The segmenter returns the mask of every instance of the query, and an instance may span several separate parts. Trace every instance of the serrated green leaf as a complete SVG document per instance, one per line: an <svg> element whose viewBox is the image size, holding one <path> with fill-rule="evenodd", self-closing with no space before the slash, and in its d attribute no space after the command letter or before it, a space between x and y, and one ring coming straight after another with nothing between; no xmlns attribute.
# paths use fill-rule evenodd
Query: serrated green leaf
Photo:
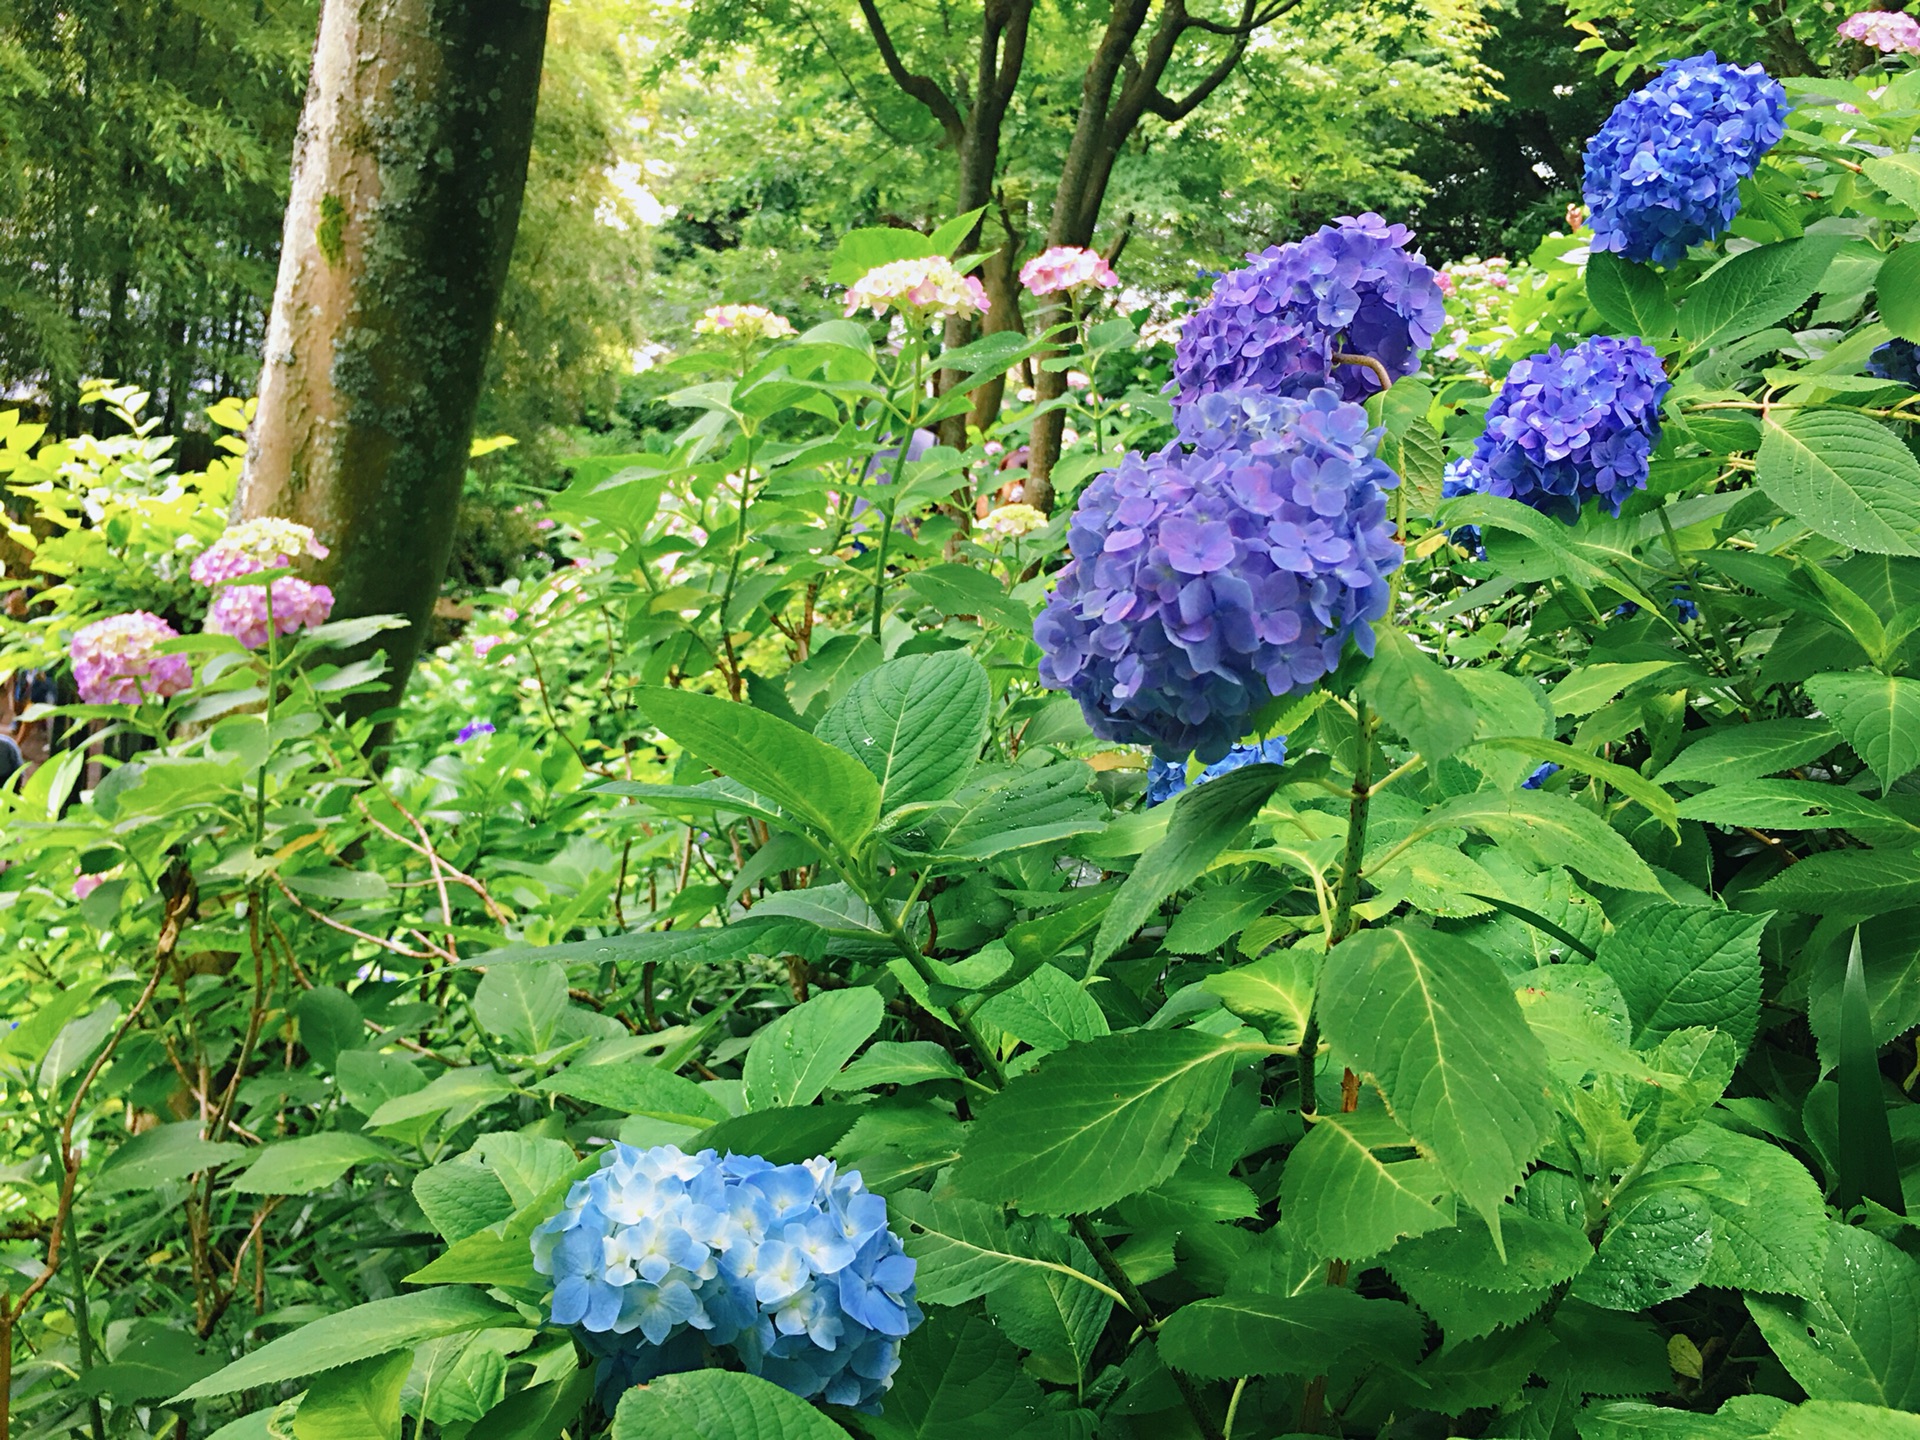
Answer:
<svg viewBox="0 0 1920 1440"><path fill-rule="evenodd" d="M519 1321L518 1313L469 1288L448 1286L377 1300L329 1315L279 1337L192 1386L167 1403L173 1405L297 1379L415 1345L429 1339Z"/></svg>
<svg viewBox="0 0 1920 1440"><path fill-rule="evenodd" d="M273 1142L262 1149L249 1167L232 1181L230 1188L236 1192L275 1195L305 1195L329 1186L355 1166L370 1161L392 1161L393 1155L384 1147L362 1136L341 1132L324 1132L310 1136Z"/></svg>
<svg viewBox="0 0 1920 1440"><path fill-rule="evenodd" d="M199 1120L156 1126L129 1140L111 1154L92 1176L91 1193L101 1195L147 1189L247 1157L248 1148L231 1142L216 1142L203 1139Z"/></svg>
<svg viewBox="0 0 1920 1440"><path fill-rule="evenodd" d="M1232 1379L1246 1375L1312 1375L1326 1372L1356 1349L1395 1366L1410 1366L1419 1352L1424 1327L1412 1308L1390 1299L1365 1299L1341 1287L1322 1286L1294 1295L1234 1293L1185 1305L1163 1321L1158 1340L1161 1357L1170 1366L1205 1379Z"/></svg>
<svg viewBox="0 0 1920 1440"><path fill-rule="evenodd" d="M1905 849L1860 850L1851 849L1822 852L1806 856L1751 892L1759 902L1792 912L1868 917L1920 904L1920 851Z"/></svg>
<svg viewBox="0 0 1920 1440"><path fill-rule="evenodd" d="M1920 553L1920 461L1889 429L1866 416L1844 412L1803 408L1766 416L1754 474L1760 490L1802 524L1853 549L1882 554L1912 556Z"/></svg>
<svg viewBox="0 0 1920 1440"><path fill-rule="evenodd" d="M1821 758L1838 743L1838 734L1824 721L1790 718L1723 727L1705 732L1660 772L1660 780L1666 784L1690 781L1723 784L1777 774Z"/></svg>
<svg viewBox="0 0 1920 1440"><path fill-rule="evenodd" d="M990 686L984 669L964 650L895 658L860 677L820 720L814 735L860 760L880 786L880 813L884 816L903 806L939 802L954 795L976 763L987 732Z"/></svg>
<svg viewBox="0 0 1920 1440"><path fill-rule="evenodd" d="M1393 731L1405 737L1427 762L1439 762L1472 741L1478 721L1469 693L1447 669L1419 649L1407 635L1395 626L1375 626L1376 650L1357 687L1357 693L1371 705Z"/></svg>
<svg viewBox="0 0 1920 1440"><path fill-rule="evenodd" d="M1804 683L1808 695L1874 773L1883 792L1920 766L1920 680L1859 672L1816 675Z"/></svg>
<svg viewBox="0 0 1920 1440"><path fill-rule="evenodd" d="M1293 947L1278 954L1207 977L1200 984L1218 997L1229 1011L1260 1026L1274 1044L1296 1044L1303 1033L1312 1007L1319 959L1301 947Z"/></svg>
<svg viewBox="0 0 1920 1440"><path fill-rule="evenodd" d="M1668 297L1661 277L1648 266L1624 260L1613 252L1595 251L1589 258L1586 270L1586 286L1589 299L1615 334L1641 337L1656 343L1674 333L1678 319L1676 308Z"/></svg>
<svg viewBox="0 0 1920 1440"><path fill-rule="evenodd" d="M1875 1440L1920 1440L1920 1415L1855 1402L1816 1400L1797 1407L1781 1417L1767 1433L1767 1440L1861 1440L1869 1435Z"/></svg>
<svg viewBox="0 0 1920 1440"><path fill-rule="evenodd" d="M1835 1223L1829 1227L1829 1246L1817 1288L1805 1295L1791 1294L1776 1298L1748 1295L1747 1305L1756 1325L1789 1373L1813 1399L1863 1402L1910 1411L1920 1406L1920 1265L1882 1238L1863 1230Z"/></svg>
<svg viewBox="0 0 1920 1440"><path fill-rule="evenodd" d="M985 1435L1000 1440L1038 1440L1052 1433L1057 1412L1047 1410L1039 1385L1020 1369L1020 1354L984 1316L939 1312L902 1348L902 1364L887 1395L884 1412L863 1422L875 1440L976 1440Z"/></svg>
<svg viewBox="0 0 1920 1440"><path fill-rule="evenodd" d="M625 1392L615 1412L610 1440L754 1440L844 1440L844 1432L815 1407L786 1390L755 1376L715 1368L666 1375Z"/></svg>
<svg viewBox="0 0 1920 1440"><path fill-rule="evenodd" d="M1658 821L1677 833L1678 814L1674 800L1660 785L1643 777L1637 772L1566 744L1532 737L1500 737L1477 742L1473 748L1511 751L1533 760L1550 761L1563 769L1586 775L1608 785L1639 804Z"/></svg>
<svg viewBox="0 0 1920 1440"><path fill-rule="evenodd" d="M1920 829L1886 806L1841 786L1815 781L1782 779L1741 782L1718 786L1688 798L1679 806L1682 818L1715 824L1779 830L1850 830L1855 832L1906 834L1909 839L1920 839Z"/></svg>
<svg viewBox="0 0 1920 1440"><path fill-rule="evenodd" d="M1100 1038L1050 1055L982 1104L952 1178L961 1195L1045 1214L1084 1214L1157 1184L1171 1174L1223 1099L1238 1049L1234 1043L1193 1031L1137 1031Z"/></svg>
<svg viewBox="0 0 1920 1440"><path fill-rule="evenodd" d="M1761 990L1760 938L1770 917L1708 908L1649 904L1625 916L1599 946L1595 962L1618 982L1634 1023L1634 1043L1645 1046L1667 1035L1696 1025L1727 1031L1743 1052L1757 1030Z"/></svg>
<svg viewBox="0 0 1920 1440"><path fill-rule="evenodd" d="M1816 1290L1828 1243L1826 1206L1818 1188L1800 1161L1772 1143L1705 1123L1666 1145L1656 1157L1655 1165L1700 1161L1747 1181L1748 1197L1742 1204L1715 1190L1705 1194L1713 1216L1714 1238L1704 1284L1771 1294L1811 1294Z"/></svg>
<svg viewBox="0 0 1920 1440"><path fill-rule="evenodd" d="M1591 1264L1574 1280L1571 1295L1607 1310L1640 1311L1690 1292L1699 1282L1707 1269L1712 1243L1712 1217L1705 1200L1685 1189L1658 1190L1611 1219Z"/></svg>
<svg viewBox="0 0 1920 1440"><path fill-rule="evenodd" d="M693 1082L648 1062L635 1060L621 1063L571 1066L543 1079L537 1088L631 1115L649 1115L675 1123L703 1128L729 1117L725 1105Z"/></svg>
<svg viewBox="0 0 1920 1440"><path fill-rule="evenodd" d="M1323 1029L1333 1049L1381 1090L1389 1109L1458 1194L1494 1228L1499 1225L1499 1207L1537 1153L1555 1113L1547 1098L1553 1084L1542 1045L1532 1033L1508 984L1492 960L1463 938L1434 931L1399 928L1359 932L1328 953L1320 983L1318 1009Z"/></svg>
<svg viewBox="0 0 1920 1440"><path fill-rule="evenodd" d="M1777 242L1735 255L1691 288L1679 313L1679 334L1696 347L1703 349L1752 334L1791 314L1815 293L1843 238L1839 236L1817 235Z"/></svg>
<svg viewBox="0 0 1920 1440"><path fill-rule="evenodd" d="M388 1356L372 1358L328 1372L314 1380L301 1401L293 1423L294 1440L399 1440L401 1421L401 1395L412 1361L411 1352L401 1351Z"/></svg>
<svg viewBox="0 0 1920 1440"><path fill-rule="evenodd" d="M1479 791L1457 797L1430 811L1421 828L1426 834L1457 827L1479 831L1522 860L1540 867L1564 866L1598 883L1632 891L1661 893L1661 885L1650 868L1626 840L1592 812L1564 797L1536 791Z"/></svg>
<svg viewBox="0 0 1920 1440"><path fill-rule="evenodd" d="M750 1110L804 1106L816 1100L855 1052L878 1029L885 1012L879 991L864 986L823 992L771 1022L756 1035L742 1066L743 1091Z"/></svg>
<svg viewBox="0 0 1920 1440"><path fill-rule="evenodd" d="M1335 1113L1319 1116L1305 1138L1287 1157L1281 1188L1281 1208L1289 1228L1317 1254L1349 1261L1369 1260L1403 1239L1456 1223L1453 1195L1432 1162L1411 1155L1413 1141L1384 1114ZM1386 1161L1377 1151L1407 1148L1410 1156Z"/></svg>
<svg viewBox="0 0 1920 1440"><path fill-rule="evenodd" d="M569 999L565 968L551 960L488 968L473 996L474 1015L486 1030L523 1054L534 1054L548 1049Z"/></svg>
<svg viewBox="0 0 1920 1440"><path fill-rule="evenodd" d="M1897 336L1911 342L1920 342L1920 247L1905 243L1892 251L1881 264L1877 274L1876 291L1881 321Z"/></svg>
<svg viewBox="0 0 1920 1440"><path fill-rule="evenodd" d="M1469 1225L1424 1234L1395 1246L1387 1263L1397 1276L1417 1269L1440 1275L1455 1283L1494 1293L1517 1294L1549 1290L1578 1276L1593 1259L1593 1249L1582 1229L1558 1219L1539 1218L1516 1205L1503 1206L1498 1229L1505 1253L1495 1248L1493 1228Z"/></svg>

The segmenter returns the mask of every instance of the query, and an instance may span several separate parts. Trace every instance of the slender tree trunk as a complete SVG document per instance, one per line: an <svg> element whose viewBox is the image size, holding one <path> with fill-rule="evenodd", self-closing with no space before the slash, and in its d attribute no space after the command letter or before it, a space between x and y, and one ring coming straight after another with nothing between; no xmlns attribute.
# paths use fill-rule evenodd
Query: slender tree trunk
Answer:
<svg viewBox="0 0 1920 1440"><path fill-rule="evenodd" d="M276 291L264 349L259 408L237 505L241 517L283 516L311 526L332 552L315 573L335 590L337 617L400 614L409 627L380 637L391 664L386 702L398 698L425 635L450 551L478 394L516 230L529 156L550 0L325 0L295 155Z"/></svg>

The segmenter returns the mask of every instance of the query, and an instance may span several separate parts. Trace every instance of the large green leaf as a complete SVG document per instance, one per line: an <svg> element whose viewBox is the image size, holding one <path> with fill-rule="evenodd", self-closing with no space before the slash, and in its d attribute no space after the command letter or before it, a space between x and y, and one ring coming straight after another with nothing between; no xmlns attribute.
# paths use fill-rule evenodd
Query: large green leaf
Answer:
<svg viewBox="0 0 1920 1440"><path fill-rule="evenodd" d="M1376 651L1357 688L1359 693L1380 715L1392 730L1405 737L1428 762L1439 762L1472 741L1478 720L1470 695L1456 677L1417 646L1400 628L1381 624L1376 629Z"/></svg>
<svg viewBox="0 0 1920 1440"><path fill-rule="evenodd" d="M1858 1228L1834 1224L1818 1288L1809 1293L1768 1298L1749 1294L1746 1304L1758 1328L1787 1370L1812 1399L1862 1402L1909 1410L1920 1409L1920 1265L1885 1240Z"/></svg>
<svg viewBox="0 0 1920 1440"><path fill-rule="evenodd" d="M1818 720L1791 718L1722 727L1704 732L1661 771L1659 777L1665 784L1686 781L1728 783L1777 774L1820 758L1833 748L1839 738L1830 725Z"/></svg>
<svg viewBox="0 0 1920 1440"><path fill-rule="evenodd" d="M1127 942L1168 896L1194 882L1259 812L1285 775L1281 766L1254 763L1187 790L1175 802L1166 835L1144 854L1107 909L1093 947L1094 963L1102 962Z"/></svg>
<svg viewBox="0 0 1920 1440"><path fill-rule="evenodd" d="M928 605L948 616L971 616L993 620L1009 629L1023 633L1030 629L1033 617L1027 607L1007 594L1001 583L979 568L960 564L940 564L912 572L905 579L905 586Z"/></svg>
<svg viewBox="0 0 1920 1440"><path fill-rule="evenodd" d="M964 650L895 658L861 677L819 722L814 735L860 760L880 784L882 815L905 806L941 801L955 794L975 764L987 734L990 686L984 669Z"/></svg>
<svg viewBox="0 0 1920 1440"><path fill-rule="evenodd" d="M823 992L763 1027L749 1047L742 1068L744 1094L750 1109L805 1106L816 1099L863 1043L878 1029L885 1011L879 991L865 986Z"/></svg>
<svg viewBox="0 0 1920 1440"><path fill-rule="evenodd" d="M521 962L557 961L563 963L615 964L654 961L693 964L736 960L753 955L774 957L794 952L815 960L823 956L825 937L813 923L801 918L777 915L762 916L757 911L727 925L620 934L550 946L515 946L487 952L463 960L464 964L488 967Z"/></svg>
<svg viewBox="0 0 1920 1440"><path fill-rule="evenodd" d="M1681 336L1700 349L1750 335L1791 314L1815 293L1843 237L1820 235L1783 241L1749 250L1731 258L1692 288L1678 315Z"/></svg>
<svg viewBox="0 0 1920 1440"><path fill-rule="evenodd" d="M1704 1199L1683 1188L1656 1191L1612 1217L1592 1261L1574 1281L1572 1296L1611 1310L1636 1312L1689 1293L1705 1274L1711 1251L1713 1231L1710 1211Z"/></svg>
<svg viewBox="0 0 1920 1440"><path fill-rule="evenodd" d="M844 1440L844 1432L815 1407L786 1390L755 1376L715 1368L666 1375L624 1392L612 1421L611 1440L782 1440Z"/></svg>
<svg viewBox="0 0 1920 1440"><path fill-rule="evenodd" d="M1920 851L1907 849L1860 850L1850 849L1820 852L1800 859L1752 892L1760 902L1793 912L1867 917L1920 904Z"/></svg>
<svg viewBox="0 0 1920 1440"><path fill-rule="evenodd" d="M1804 525L1853 549L1889 555L1920 555L1920 461L1890 429L1865 416L1846 412L1800 408L1767 415L1756 461L1756 481L1766 495Z"/></svg>
<svg viewBox="0 0 1920 1440"><path fill-rule="evenodd" d="M1903 835L1910 840L1920 839L1920 828L1879 802L1844 787L1825 782L1788 779L1773 779L1721 785L1688 798L1678 809L1683 818L1724 825L1783 830L1847 830L1870 835Z"/></svg>
<svg viewBox="0 0 1920 1440"><path fill-rule="evenodd" d="M1857 1402L1816 1400L1799 1406L1780 1418L1766 1434L1768 1440L1888 1440L1920 1440L1920 1415Z"/></svg>
<svg viewBox="0 0 1920 1440"><path fill-rule="evenodd" d="M1094 1210L1166 1180L1223 1100L1238 1046L1196 1031L1136 1031L1105 1037L1052 1054L981 1105L952 1177L959 1194L1042 1214L1075 1214Z"/></svg>
<svg viewBox="0 0 1920 1440"><path fill-rule="evenodd" d="M704 1128L729 1116L725 1105L693 1082L648 1062L635 1060L621 1063L571 1066L543 1079L537 1088L631 1115L646 1115L676 1123Z"/></svg>
<svg viewBox="0 0 1920 1440"><path fill-rule="evenodd" d="M1429 812L1422 828L1429 833L1458 827L1479 831L1522 860L1540 867L1565 866L1596 882L1622 889L1659 893L1662 887L1650 868L1626 840L1591 811L1565 797L1539 791L1486 791L1463 794Z"/></svg>
<svg viewBox="0 0 1920 1440"><path fill-rule="evenodd" d="M446 1286L377 1300L326 1316L272 1341L180 1393L171 1404L224 1395L320 1373L439 1337L498 1325L520 1323L519 1312L503 1306L475 1290L459 1286Z"/></svg>
<svg viewBox="0 0 1920 1440"><path fill-rule="evenodd" d="M1006 1336L1027 1351L1026 1368L1061 1383L1079 1385L1091 1375L1095 1352L1115 1306L1113 1297L1060 1269L1025 1268L992 1291L987 1298L988 1313ZM1036 1230L1033 1236L1036 1248L1084 1276L1097 1268L1092 1252L1078 1240L1047 1230Z"/></svg>
<svg viewBox="0 0 1920 1440"><path fill-rule="evenodd" d="M916 849L915 835L925 836L927 848L949 862L976 861L1102 829L1107 811L1093 791L1093 771L1080 761L1065 761L1034 768L994 767L973 775L949 804L940 808L918 832L894 839L902 848Z"/></svg>
<svg viewBox="0 0 1920 1440"><path fill-rule="evenodd" d="M248 1148L231 1142L213 1142L201 1137L201 1122L194 1120L156 1126L133 1138L113 1152L92 1176L92 1193L105 1194L147 1189L248 1156Z"/></svg>
<svg viewBox="0 0 1920 1440"><path fill-rule="evenodd" d="M1920 247L1903 243L1885 258L1878 271L1876 287L1881 320L1898 336L1911 342L1920 341Z"/></svg>
<svg viewBox="0 0 1920 1440"><path fill-rule="evenodd" d="M1281 1189L1281 1207L1289 1230L1316 1254L1352 1261L1367 1260L1393 1246L1396 1241L1455 1223L1453 1195L1433 1163L1412 1153L1412 1140L1383 1113L1322 1114L1287 1158ZM1379 1153L1406 1150L1405 1156L1389 1159Z"/></svg>
<svg viewBox="0 0 1920 1440"><path fill-rule="evenodd" d="M789 815L850 850L872 830L880 815L880 788L869 769L852 756L789 723L752 707L689 691L647 686L636 693L648 720L701 761L778 803Z"/></svg>
<svg viewBox="0 0 1920 1440"><path fill-rule="evenodd" d="M1313 1375L1323 1373L1357 1351L1399 1367L1410 1367L1418 1355L1425 1330L1418 1313L1404 1303L1383 1299L1365 1299L1341 1287L1317 1286L1296 1295L1233 1293L1188 1304L1166 1319L1159 1334L1160 1355L1169 1366L1206 1379L1231 1379L1246 1375Z"/></svg>
<svg viewBox="0 0 1920 1440"><path fill-rule="evenodd" d="M1391 1112L1461 1197L1497 1231L1500 1203L1513 1189L1540 1148L1555 1112L1548 1098L1552 1083L1545 1052L1497 965L1468 940L1438 931L1399 929L1362 931L1329 952L1321 976L1318 1005L1322 1028L1334 1050L1379 1087Z"/></svg>
<svg viewBox="0 0 1920 1440"><path fill-rule="evenodd" d="M1655 1165L1702 1162L1746 1183L1743 1193L1716 1187L1703 1192L1713 1215L1713 1241L1703 1282L1709 1285L1773 1294L1811 1294L1817 1289L1828 1243L1827 1210L1819 1189L1801 1162L1773 1143L1704 1123L1662 1148Z"/></svg>
<svg viewBox="0 0 1920 1440"><path fill-rule="evenodd" d="M1443 1277L1447 1282L1497 1294L1543 1294L1579 1275L1594 1259L1593 1248L1582 1228L1558 1218L1541 1218L1517 1204L1502 1207L1500 1230L1502 1244L1496 1247L1492 1229L1473 1225L1435 1231L1398 1244L1385 1263L1396 1277L1425 1273Z"/></svg>
<svg viewBox="0 0 1920 1440"><path fill-rule="evenodd" d="M1303 946L1296 946L1255 962L1211 975L1200 983L1208 991L1220 997L1223 1005L1231 1012L1259 1026L1275 1044L1294 1044L1302 1037L1311 1010L1319 960Z"/></svg>
<svg viewBox="0 0 1920 1440"><path fill-rule="evenodd" d="M534 1054L548 1049L568 1002L567 976L562 965L550 960L491 968L484 974L473 998L474 1015L486 1030L524 1054Z"/></svg>
<svg viewBox="0 0 1920 1440"><path fill-rule="evenodd" d="M294 1440L400 1440L402 1392L414 1357L404 1351L382 1357L376 1357L334 1370L315 1379L300 1404L293 1423Z"/></svg>
<svg viewBox="0 0 1920 1440"><path fill-rule="evenodd" d="M1585 273L1588 297L1613 332L1625 336L1637 336L1656 342L1673 334L1677 320L1676 308L1668 297L1661 277L1648 266L1624 260L1612 252L1596 251L1590 255Z"/></svg>
<svg viewBox="0 0 1920 1440"><path fill-rule="evenodd" d="M327 1131L310 1136L272 1142L258 1153L258 1158L231 1183L235 1192L276 1195L305 1195L329 1186L355 1166L370 1161L390 1161L394 1157L386 1148L365 1137L338 1131Z"/></svg>
<svg viewBox="0 0 1920 1440"><path fill-rule="evenodd" d="M1699 1025L1727 1031L1744 1051L1757 1030L1761 990L1760 938L1770 916L1732 912L1713 907L1647 905L1627 914L1599 946L1595 962L1618 981L1633 1021L1635 1044L1647 1045L1672 1032Z"/></svg>
<svg viewBox="0 0 1920 1440"><path fill-rule="evenodd" d="M1883 792L1920 766L1920 680L1868 672L1818 674L1804 683L1808 695L1874 773Z"/></svg>
<svg viewBox="0 0 1920 1440"><path fill-rule="evenodd" d="M1021 1369L1020 1352L983 1316L940 1311L902 1347L902 1362L882 1414L865 1420L863 1426L877 1440L1035 1440L1052 1435L1061 1416L1047 1409L1039 1385Z"/></svg>

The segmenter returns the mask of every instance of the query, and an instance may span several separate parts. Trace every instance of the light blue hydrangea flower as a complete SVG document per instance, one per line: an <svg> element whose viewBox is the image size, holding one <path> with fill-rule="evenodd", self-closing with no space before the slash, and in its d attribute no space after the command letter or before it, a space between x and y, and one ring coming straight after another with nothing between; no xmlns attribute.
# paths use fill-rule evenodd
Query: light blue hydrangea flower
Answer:
<svg viewBox="0 0 1920 1440"><path fill-rule="evenodd" d="M1152 456L1131 455L1085 488L1068 534L1072 557L1034 628L1043 684L1073 694L1095 733L1106 739L1151 745L1160 756L1220 761L1245 732L1249 716L1269 699L1311 686L1336 666L1349 637L1371 654L1371 623L1386 612L1389 574L1402 562L1384 497L1399 479L1376 454L1379 435L1361 408L1322 388L1302 401L1242 390L1204 396L1182 413L1182 441Z"/></svg>
<svg viewBox="0 0 1920 1440"><path fill-rule="evenodd" d="M554 1279L550 1318L573 1329L599 1361L596 1390L608 1410L624 1390L662 1374L702 1367L710 1349L731 1352L745 1369L806 1398L873 1411L897 1368L900 1340L922 1321L914 1296L915 1265L888 1227L885 1199L866 1191L858 1172L841 1173L824 1157L799 1165L777 1165L755 1156L687 1155L670 1145L643 1151L621 1143L606 1153L601 1170L573 1187L562 1209L533 1232L534 1268Z"/></svg>
<svg viewBox="0 0 1920 1440"><path fill-rule="evenodd" d="M1284 764L1286 756L1286 738L1283 734L1257 744L1236 743L1224 758L1206 767L1194 783L1203 784L1222 775L1254 763ZM1146 807L1151 808L1176 797L1188 788L1186 762L1168 761L1155 757L1150 762Z"/></svg>
<svg viewBox="0 0 1920 1440"><path fill-rule="evenodd" d="M1583 187L1594 233L1593 249L1617 252L1626 259L1668 265L1682 258L1689 247L1724 234L1740 208L1739 183L1755 172L1761 159L1784 135L1790 105L1783 87L1757 66L1722 65L1709 53L1667 63L1651 83L1623 100L1587 144Z"/></svg>

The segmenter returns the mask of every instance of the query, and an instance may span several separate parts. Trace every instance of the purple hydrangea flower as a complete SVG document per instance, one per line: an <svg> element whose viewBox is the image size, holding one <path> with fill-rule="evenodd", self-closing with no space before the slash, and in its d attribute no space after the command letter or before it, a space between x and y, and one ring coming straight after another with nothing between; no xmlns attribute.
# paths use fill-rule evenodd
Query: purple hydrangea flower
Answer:
<svg viewBox="0 0 1920 1440"><path fill-rule="evenodd" d="M1194 783L1203 784L1222 775L1254 763L1284 764L1286 756L1286 736L1277 736L1257 744L1235 744L1224 758L1205 768ZM1176 797L1188 788L1186 762L1177 760L1167 761L1156 756L1150 762L1146 807L1151 808Z"/></svg>
<svg viewBox="0 0 1920 1440"><path fill-rule="evenodd" d="M1349 636L1371 654L1371 622L1386 613L1389 574L1402 562L1383 494L1399 479L1375 454L1379 436L1360 407L1323 388L1301 400L1243 391L1208 394L1183 411L1183 440L1150 457L1130 454L1082 492L1068 533L1072 558L1035 625L1043 684L1073 694L1095 733L1109 740L1149 744L1162 756L1221 760L1244 732L1248 716L1268 699L1308 687L1334 668Z"/></svg>
<svg viewBox="0 0 1920 1440"><path fill-rule="evenodd" d="M1418 355L1445 324L1444 297L1435 271L1407 247L1412 235L1406 228L1371 213L1340 219L1303 240L1249 255L1249 266L1219 276L1210 300L1187 320L1177 346L1174 373L1181 405L1226 389L1245 388L1298 397L1333 383L1349 401L1362 399L1380 389L1379 379L1368 367L1332 364L1334 352L1368 356L1396 378L1418 371Z"/></svg>
<svg viewBox="0 0 1920 1440"><path fill-rule="evenodd" d="M1532 790L1541 789L1546 781L1564 767L1554 762L1545 762L1536 768L1522 783L1522 788Z"/></svg>
<svg viewBox="0 0 1920 1440"><path fill-rule="evenodd" d="M1670 385L1659 357L1641 339L1593 336L1566 352L1556 346L1516 363L1489 409L1486 428L1470 454L1449 465L1442 495L1484 493L1513 498L1572 524L1588 497L1596 497L1616 516L1625 497L1646 485L1651 453L1660 436L1659 406Z"/></svg>
<svg viewBox="0 0 1920 1440"><path fill-rule="evenodd" d="M457 742L463 744L478 737L496 733L496 727L489 720L480 719L469 722L457 732Z"/></svg>
<svg viewBox="0 0 1920 1440"><path fill-rule="evenodd" d="M1583 191L1591 211L1592 249L1616 252L1629 260L1671 265L1691 246L1724 234L1740 208L1739 184L1783 136L1790 105L1783 88L1758 66L1723 65L1712 52L1667 63L1653 81L1621 102L1587 144Z"/></svg>
<svg viewBox="0 0 1920 1440"><path fill-rule="evenodd" d="M595 1390L610 1411L624 1389L670 1372L701 1367L708 1347L731 1351L745 1369L801 1396L876 1413L897 1367L900 1340L923 1319L914 1299L916 1266L888 1225L885 1199L866 1190L857 1172L840 1173L826 1158L782 1167L756 1156L687 1155L671 1145L641 1150L619 1143L605 1155L600 1171L573 1186L562 1209L533 1232L534 1269L553 1278L551 1319L574 1330L599 1361Z"/></svg>
<svg viewBox="0 0 1920 1440"><path fill-rule="evenodd" d="M1920 346L1913 342L1896 338L1880 346L1873 351L1864 373L1879 378L1886 379L1915 388L1920 388Z"/></svg>

